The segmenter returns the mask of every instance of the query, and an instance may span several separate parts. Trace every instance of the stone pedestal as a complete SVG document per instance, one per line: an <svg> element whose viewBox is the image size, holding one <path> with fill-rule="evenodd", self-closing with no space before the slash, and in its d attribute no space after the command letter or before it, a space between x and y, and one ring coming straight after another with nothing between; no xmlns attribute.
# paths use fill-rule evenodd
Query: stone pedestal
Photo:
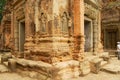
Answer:
<svg viewBox="0 0 120 80"><path fill-rule="evenodd" d="M89 61L87 60L82 61L84 62L80 62L80 68L81 74L79 75L84 76L90 73L91 70Z"/></svg>
<svg viewBox="0 0 120 80"><path fill-rule="evenodd" d="M72 79L78 77L79 77L80 73L79 68L79 62L74 60L69 60L71 61L67 61L56 63L53 64L55 68L53 69L55 70L56 67L56 71L54 71L53 72L53 80L67 80ZM56 76L55 77L55 75L56 75Z"/></svg>
<svg viewBox="0 0 120 80"><path fill-rule="evenodd" d="M16 71L16 60L12 59L9 59L8 62L8 67L9 67L11 71Z"/></svg>
<svg viewBox="0 0 120 80"><path fill-rule="evenodd" d="M92 72L97 74L100 70L101 66L101 63L102 59L97 58L99 59L94 59L90 62L91 72Z"/></svg>

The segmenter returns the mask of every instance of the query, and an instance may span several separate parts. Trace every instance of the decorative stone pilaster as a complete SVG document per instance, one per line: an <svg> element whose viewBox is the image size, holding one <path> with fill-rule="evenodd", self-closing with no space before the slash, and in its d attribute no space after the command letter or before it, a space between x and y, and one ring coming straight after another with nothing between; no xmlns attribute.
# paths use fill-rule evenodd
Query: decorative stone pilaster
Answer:
<svg viewBox="0 0 120 80"><path fill-rule="evenodd" d="M14 12L12 8L11 17L11 41L10 39L11 43L10 41L11 47L12 52L14 49L14 21L13 23L14 19Z"/></svg>
<svg viewBox="0 0 120 80"><path fill-rule="evenodd" d="M98 31L99 29L98 36L99 34L98 39L98 52L101 53L103 52L103 46L102 42L103 34L102 36L103 33L101 31L101 11L100 13L101 8L100 7L98 14L98 29L99 27Z"/></svg>
<svg viewBox="0 0 120 80"><path fill-rule="evenodd" d="M34 0L26 0L25 9L26 13L25 14L25 31L26 29L25 33L25 37L24 52L24 56L25 58L30 59L30 55L31 57L30 52L30 51L34 49L33 48L35 45L35 41L34 43L35 39L34 41L36 32L36 26L38 26L34 24L38 23L37 20L39 18L36 18L37 14L34 12L38 10L37 9L38 5L36 4L35 4ZM34 19L35 18L37 19Z"/></svg>
<svg viewBox="0 0 120 80"><path fill-rule="evenodd" d="M14 33L15 45L15 51L16 53L19 49L18 48L19 44L18 40L19 42L18 37L18 26L17 28L18 24L18 21L15 21L15 26L17 27L14 27Z"/></svg>
<svg viewBox="0 0 120 80"><path fill-rule="evenodd" d="M94 32L93 39L94 50L94 54L97 54L97 52L103 52L103 47L101 43L100 37L100 33L98 33L99 31L99 25L97 21L95 19L93 22L93 27L94 31L92 32Z"/></svg>
<svg viewBox="0 0 120 80"><path fill-rule="evenodd" d="M74 50L73 59L81 61L85 60L84 59L84 44L85 40L84 36L80 35L82 36L75 36L74 39Z"/></svg>
<svg viewBox="0 0 120 80"><path fill-rule="evenodd" d="M84 35L84 0L74 0L74 51L73 58L76 60L82 61L84 58L84 44L85 40Z"/></svg>
<svg viewBox="0 0 120 80"><path fill-rule="evenodd" d="M98 41L98 52L101 53L103 52L103 45L101 41L102 40Z"/></svg>
<svg viewBox="0 0 120 80"><path fill-rule="evenodd" d="M118 23L118 35L119 37L120 35L120 27L119 29L120 23ZM120 16L120 7L118 7L119 14ZM118 39L118 41L120 41L120 36ZM120 22L120 18L119 16L119 20Z"/></svg>
<svg viewBox="0 0 120 80"><path fill-rule="evenodd" d="M1 48L2 50L4 47L4 33L1 33ZM1 32L3 31L3 27L4 25L3 21L1 21Z"/></svg>
<svg viewBox="0 0 120 80"><path fill-rule="evenodd" d="M39 21L39 17L38 19L40 13L39 12L39 4L40 0L36 0L35 5L35 18L34 16L35 20L35 22L36 26L35 24L36 30L37 33L39 30L40 25Z"/></svg>
<svg viewBox="0 0 120 80"><path fill-rule="evenodd" d="M98 24L96 20L94 20L93 23L93 44L94 48L93 49L95 55L97 51L97 49L98 43L97 45L98 41L98 33L97 35L98 29Z"/></svg>
<svg viewBox="0 0 120 80"><path fill-rule="evenodd" d="M118 36L120 36L120 28L118 26L118 34L119 32ZM118 41L120 41L120 37L118 37ZM120 22L118 25L120 26Z"/></svg>
<svg viewBox="0 0 120 80"><path fill-rule="evenodd" d="M100 13L96 14L99 16L94 20L93 21L93 43L94 49L93 47L94 54L97 54L97 52L103 52L103 47L101 43L101 33L100 35L101 31L99 30L101 30L100 26L101 27L100 23L101 25L100 20Z"/></svg>

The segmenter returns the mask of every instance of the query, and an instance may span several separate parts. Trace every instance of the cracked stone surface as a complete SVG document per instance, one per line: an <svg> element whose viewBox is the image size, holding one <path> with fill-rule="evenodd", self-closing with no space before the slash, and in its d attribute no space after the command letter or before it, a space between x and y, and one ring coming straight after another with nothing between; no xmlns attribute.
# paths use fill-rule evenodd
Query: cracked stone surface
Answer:
<svg viewBox="0 0 120 80"><path fill-rule="evenodd" d="M5 66L1 64L0 65L0 80L37 80L32 78L26 77L24 77L16 73L10 73L8 68Z"/></svg>
<svg viewBox="0 0 120 80"><path fill-rule="evenodd" d="M2 65L0 65L0 72L8 72L9 70L6 66Z"/></svg>
<svg viewBox="0 0 120 80"><path fill-rule="evenodd" d="M105 66L104 65L103 70L105 70L109 72L115 73L119 73L120 71L120 66L118 65L110 64Z"/></svg>
<svg viewBox="0 0 120 80"><path fill-rule="evenodd" d="M109 64L108 64L101 69L104 71L105 71L113 73L120 73L120 60L119 60L115 57L111 59Z"/></svg>

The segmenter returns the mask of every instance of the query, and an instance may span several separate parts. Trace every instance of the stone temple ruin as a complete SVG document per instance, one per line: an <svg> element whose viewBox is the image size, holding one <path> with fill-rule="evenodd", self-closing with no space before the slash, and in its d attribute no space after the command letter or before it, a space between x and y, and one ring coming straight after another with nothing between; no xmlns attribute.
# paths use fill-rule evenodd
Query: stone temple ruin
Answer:
<svg viewBox="0 0 120 80"><path fill-rule="evenodd" d="M101 16L100 9L101 11L100 1L92 0L7 0L7 2L5 6L5 13L3 17L1 28L2 28L1 33L2 35L1 42L4 43L1 48L4 49L5 47L10 49L13 56L12 59L8 59L9 67L13 70L15 70L20 69L24 71L28 70L29 71L34 71L38 74L40 79L43 80L66 80L71 79L75 77L79 77L81 75L85 75L91 72L93 72L98 73L98 72L100 68L101 61L106 60L106 57L102 55L106 53L104 52L103 51L103 47L101 43ZM1 59L4 61L5 57ZM4 36L6 35L7 37ZM3 45L6 44L8 45ZM105 59L102 58L104 57Z"/></svg>
<svg viewBox="0 0 120 80"><path fill-rule="evenodd" d="M106 6L102 9L102 18L101 16L102 20L102 40L104 47L105 50L111 53L116 52L114 51L118 48L116 48L118 40L119 42L120 40L120 34L119 36L120 32L120 27L119 29L120 23L120 16L119 18L120 14L120 3L119 5L120 1L118 0L114 0L114 2L112 2L109 4L105 1L104 0L104 5L102 6Z"/></svg>

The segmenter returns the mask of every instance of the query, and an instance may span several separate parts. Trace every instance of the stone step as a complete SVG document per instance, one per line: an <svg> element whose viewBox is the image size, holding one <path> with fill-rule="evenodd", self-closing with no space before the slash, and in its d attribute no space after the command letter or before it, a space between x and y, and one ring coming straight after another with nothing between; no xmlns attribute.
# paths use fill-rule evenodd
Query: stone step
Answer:
<svg viewBox="0 0 120 80"><path fill-rule="evenodd" d="M107 64L109 63L106 61L101 61L100 67L101 66L102 67L106 65Z"/></svg>
<svg viewBox="0 0 120 80"><path fill-rule="evenodd" d="M101 61L103 61L103 59L101 58L95 58L97 59L93 59L90 63L91 68L91 72L98 74L99 70L100 72L101 65Z"/></svg>
<svg viewBox="0 0 120 80"><path fill-rule="evenodd" d="M102 67L101 71L103 71L116 74L120 73L120 66L119 65L109 64L107 65L106 65L103 67Z"/></svg>
<svg viewBox="0 0 120 80"><path fill-rule="evenodd" d="M0 73L10 72L9 71L9 69L4 65L0 64Z"/></svg>

